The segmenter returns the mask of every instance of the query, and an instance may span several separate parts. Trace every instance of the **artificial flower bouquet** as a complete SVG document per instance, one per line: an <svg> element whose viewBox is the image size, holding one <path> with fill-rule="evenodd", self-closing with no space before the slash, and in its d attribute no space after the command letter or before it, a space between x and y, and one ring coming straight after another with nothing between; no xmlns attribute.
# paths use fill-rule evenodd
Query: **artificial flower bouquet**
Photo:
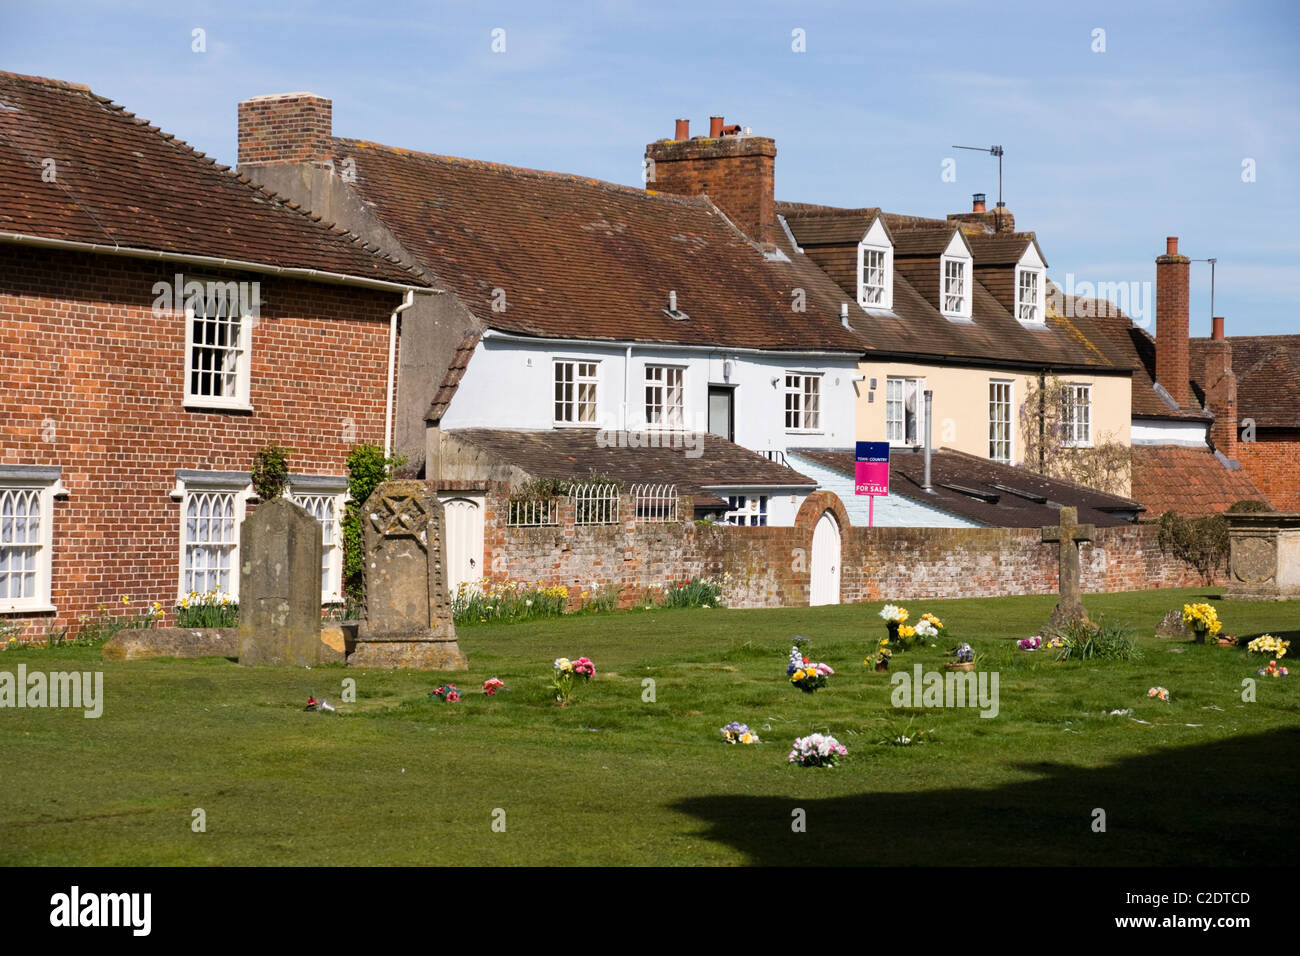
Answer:
<svg viewBox="0 0 1300 956"><path fill-rule="evenodd" d="M1198 642L1203 643L1206 634L1212 636L1217 635L1222 626L1218 618L1215 608L1207 603L1185 604L1183 608L1183 621L1185 625L1196 633Z"/></svg>
<svg viewBox="0 0 1300 956"><path fill-rule="evenodd" d="M557 658L554 662L553 685L556 692L556 701L561 706L567 706L574 698L574 689L575 679L589 681L595 677L595 668L593 663L588 657L581 657L575 660L564 658Z"/></svg>
<svg viewBox="0 0 1300 956"><path fill-rule="evenodd" d="M796 638L790 652L787 673L791 683L806 693L812 693L826 685L828 677L834 675L834 670L824 663L811 661L800 648L808 642L803 638Z"/></svg>
<svg viewBox="0 0 1300 956"><path fill-rule="evenodd" d="M880 672L888 670L892 657L893 652L888 646L888 639L882 639L878 648L874 656L870 655L862 662L864 666L874 666L875 670Z"/></svg>
<svg viewBox="0 0 1300 956"><path fill-rule="evenodd" d="M721 734L724 741L730 744L743 744L747 745L761 743L760 738L745 724L733 721L721 728Z"/></svg>
<svg viewBox="0 0 1300 956"><path fill-rule="evenodd" d="M964 642L954 649L954 654L957 662L962 663L969 663L974 661L974 652L970 644Z"/></svg>
<svg viewBox="0 0 1300 956"><path fill-rule="evenodd" d="M1254 653L1269 654L1277 658L1286 656L1291 641L1284 641L1269 634L1265 634L1249 642L1247 646L1249 651Z"/></svg>
<svg viewBox="0 0 1300 956"><path fill-rule="evenodd" d="M847 756L847 748L840 744L833 736L815 733L805 737L796 739L787 761L805 767L819 767L834 768L836 758Z"/></svg>
<svg viewBox="0 0 1300 956"><path fill-rule="evenodd" d="M929 639L937 638L944 625L938 617L926 611L920 618L914 628L916 638Z"/></svg>
<svg viewBox="0 0 1300 956"><path fill-rule="evenodd" d="M1044 642L1042 636L1036 635L1018 641L1017 646L1020 650L1027 651L1034 651L1043 646Z"/></svg>
<svg viewBox="0 0 1300 956"><path fill-rule="evenodd" d="M1170 692L1163 687L1157 686L1149 689L1148 693L1148 697L1158 699L1165 702L1169 702L1170 698Z"/></svg>
<svg viewBox="0 0 1300 956"><path fill-rule="evenodd" d="M448 703L454 703L459 701L461 696L458 690L454 684L446 684L437 688L429 694L430 698L436 698Z"/></svg>
<svg viewBox="0 0 1300 956"><path fill-rule="evenodd" d="M488 696L495 696L498 691L505 688L504 682L494 677L487 680L483 683L482 688L483 693Z"/></svg>
<svg viewBox="0 0 1300 956"><path fill-rule="evenodd" d="M1270 660L1267 666L1256 671L1259 676L1280 677L1285 677L1289 676L1288 669L1284 666L1279 666L1276 660Z"/></svg>

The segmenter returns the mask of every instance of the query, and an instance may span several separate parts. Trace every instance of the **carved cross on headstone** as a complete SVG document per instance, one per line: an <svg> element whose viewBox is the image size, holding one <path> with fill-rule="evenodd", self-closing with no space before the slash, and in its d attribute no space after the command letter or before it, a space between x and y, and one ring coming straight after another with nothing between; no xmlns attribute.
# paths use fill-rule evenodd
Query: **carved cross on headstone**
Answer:
<svg viewBox="0 0 1300 956"><path fill-rule="evenodd" d="M1050 624L1062 625L1075 620L1087 622L1088 618L1081 600L1079 543L1091 540L1095 529L1092 524L1078 524L1076 507L1062 507L1058 526L1047 526L1042 529L1043 543L1059 543L1058 602L1052 613Z"/></svg>

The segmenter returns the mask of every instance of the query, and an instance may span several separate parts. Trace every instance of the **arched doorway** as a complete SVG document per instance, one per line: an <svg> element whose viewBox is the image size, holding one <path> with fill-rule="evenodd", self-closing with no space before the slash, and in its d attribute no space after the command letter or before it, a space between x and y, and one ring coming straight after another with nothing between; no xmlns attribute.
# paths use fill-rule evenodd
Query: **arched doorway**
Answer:
<svg viewBox="0 0 1300 956"><path fill-rule="evenodd" d="M841 557L841 538L839 526L830 512L823 512L814 529L810 567L810 607L840 603Z"/></svg>

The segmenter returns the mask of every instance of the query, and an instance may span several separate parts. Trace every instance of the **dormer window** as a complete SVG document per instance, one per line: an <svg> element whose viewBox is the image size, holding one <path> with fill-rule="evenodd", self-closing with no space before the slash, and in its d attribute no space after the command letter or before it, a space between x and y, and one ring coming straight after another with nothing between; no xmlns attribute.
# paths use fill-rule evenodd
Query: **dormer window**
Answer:
<svg viewBox="0 0 1300 956"><path fill-rule="evenodd" d="M892 310L893 247L890 239L881 222L877 218L859 245L858 274L858 302L863 308L881 310Z"/></svg>
<svg viewBox="0 0 1300 956"><path fill-rule="evenodd" d="M971 254L960 233L955 233L940 259L940 299L941 311L946 317L954 319L970 319L972 315L973 283Z"/></svg>
<svg viewBox="0 0 1300 956"><path fill-rule="evenodd" d="M1034 245L1031 242L1016 267L1016 291L1015 314L1021 323L1042 325L1045 321L1045 266Z"/></svg>

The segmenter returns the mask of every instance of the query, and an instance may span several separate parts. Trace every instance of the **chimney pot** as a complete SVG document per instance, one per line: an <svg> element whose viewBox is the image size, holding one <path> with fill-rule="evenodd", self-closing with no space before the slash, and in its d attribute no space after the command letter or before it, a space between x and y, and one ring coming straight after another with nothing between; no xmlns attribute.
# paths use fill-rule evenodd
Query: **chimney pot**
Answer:
<svg viewBox="0 0 1300 956"><path fill-rule="evenodd" d="M1220 316L1212 317L1212 340L1225 340L1224 325L1224 317Z"/></svg>
<svg viewBox="0 0 1300 956"><path fill-rule="evenodd" d="M986 194L981 193L973 194L973 202L972 211L978 213L986 212Z"/></svg>
<svg viewBox="0 0 1300 956"><path fill-rule="evenodd" d="M1178 255L1178 237L1167 237L1166 242L1167 245L1166 254L1171 256Z"/></svg>
<svg viewBox="0 0 1300 956"><path fill-rule="evenodd" d="M721 116L710 116L710 127L709 138L719 138L722 134L722 130L725 119Z"/></svg>
<svg viewBox="0 0 1300 956"><path fill-rule="evenodd" d="M675 135L674 139L680 141L689 139L689 119L676 119Z"/></svg>

